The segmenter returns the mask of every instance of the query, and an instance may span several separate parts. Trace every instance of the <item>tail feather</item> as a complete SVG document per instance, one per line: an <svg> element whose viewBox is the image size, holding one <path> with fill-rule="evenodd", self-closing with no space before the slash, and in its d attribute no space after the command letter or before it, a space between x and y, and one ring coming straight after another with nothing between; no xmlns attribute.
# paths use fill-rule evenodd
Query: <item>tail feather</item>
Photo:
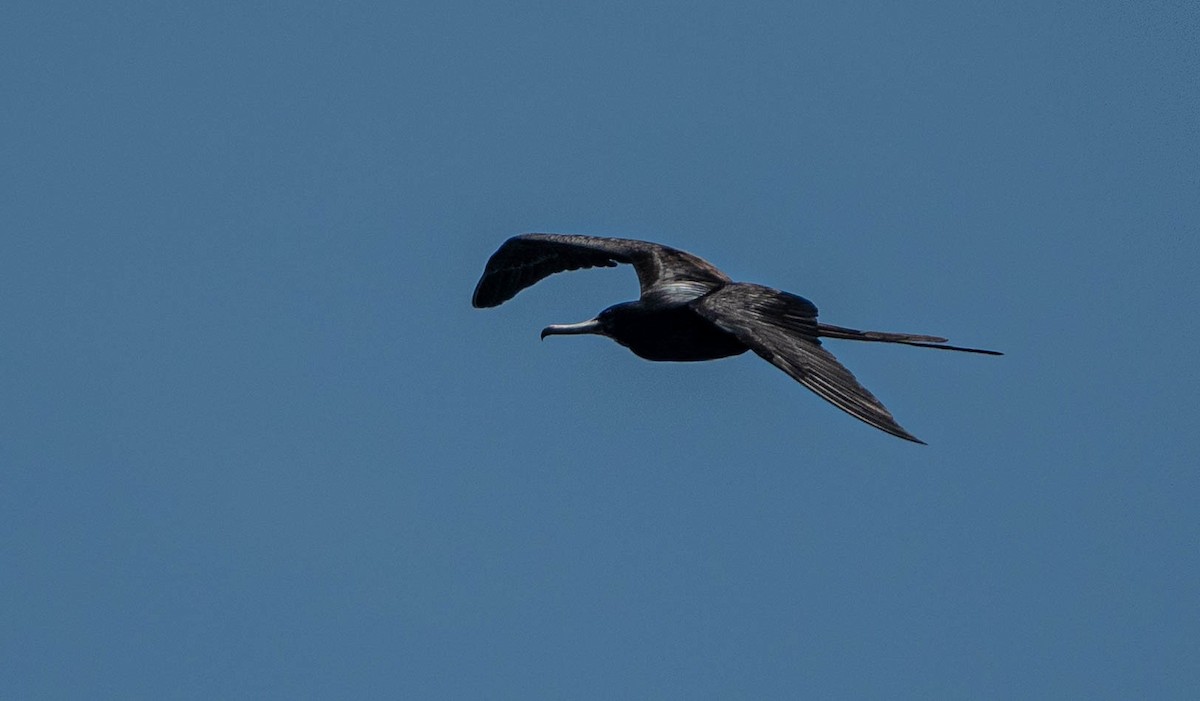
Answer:
<svg viewBox="0 0 1200 701"><path fill-rule="evenodd" d="M872 331L866 331L824 324L818 324L817 328L818 336L830 338L874 342L894 343L914 346L992 355L1004 355L1000 352L982 349L955 346L946 344L946 338L936 336Z"/></svg>

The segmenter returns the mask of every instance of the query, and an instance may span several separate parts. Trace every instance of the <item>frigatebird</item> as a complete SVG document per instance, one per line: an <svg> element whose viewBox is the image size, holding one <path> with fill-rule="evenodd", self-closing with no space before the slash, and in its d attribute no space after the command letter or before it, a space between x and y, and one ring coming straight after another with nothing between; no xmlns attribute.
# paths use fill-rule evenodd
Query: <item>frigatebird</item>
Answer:
<svg viewBox="0 0 1200 701"><path fill-rule="evenodd" d="M934 336L857 330L817 322L818 308L806 298L762 285L736 282L706 261L685 251L646 241L578 235L534 233L511 237L490 257L472 298L474 308L496 307L546 277L562 271L632 264L640 283L640 298L612 306L585 322L547 326L540 335L594 334L608 337L645 359L655 361L700 361L735 356L750 349L823 398L853 416L896 437L925 444L897 423L889 411L821 344L820 337L889 343L1000 356L1001 352L945 344L948 339Z"/></svg>

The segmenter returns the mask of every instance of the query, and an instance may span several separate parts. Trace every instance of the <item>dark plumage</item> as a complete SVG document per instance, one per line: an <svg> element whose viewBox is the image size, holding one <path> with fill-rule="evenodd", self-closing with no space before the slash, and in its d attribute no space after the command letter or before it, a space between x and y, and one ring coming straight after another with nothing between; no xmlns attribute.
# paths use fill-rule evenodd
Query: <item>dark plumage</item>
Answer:
<svg viewBox="0 0 1200 701"><path fill-rule="evenodd" d="M579 268L612 267L622 262L633 265L640 283L640 299L607 308L593 319L579 323L547 326L540 335L595 334L609 337L643 358L658 361L703 361L736 355L751 350L842 410L871 425L906 440L924 443L901 427L886 408L820 344L820 337L891 343L1001 356L1001 352L945 345L945 337L865 331L817 323L817 307L802 297L756 284L735 282L703 259L682 251L646 241L561 234L525 234L508 239L490 258L471 300L476 308L497 306L550 274Z"/></svg>

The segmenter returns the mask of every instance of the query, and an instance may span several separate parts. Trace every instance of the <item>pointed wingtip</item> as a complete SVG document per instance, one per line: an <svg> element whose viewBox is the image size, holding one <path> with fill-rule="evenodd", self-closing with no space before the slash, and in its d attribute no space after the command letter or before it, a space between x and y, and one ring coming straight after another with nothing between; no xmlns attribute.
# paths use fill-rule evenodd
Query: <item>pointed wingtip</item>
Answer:
<svg viewBox="0 0 1200 701"><path fill-rule="evenodd" d="M901 427L894 423L890 426L874 424L877 427L890 434L907 441L922 445L928 445L926 442L918 438Z"/></svg>

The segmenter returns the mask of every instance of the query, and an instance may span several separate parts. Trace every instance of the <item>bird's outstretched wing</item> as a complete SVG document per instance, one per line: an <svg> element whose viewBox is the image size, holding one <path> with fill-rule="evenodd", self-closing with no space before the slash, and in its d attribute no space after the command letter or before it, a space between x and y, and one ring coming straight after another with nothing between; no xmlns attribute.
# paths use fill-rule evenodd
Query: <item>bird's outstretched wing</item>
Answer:
<svg viewBox="0 0 1200 701"><path fill-rule="evenodd" d="M901 427L882 403L860 384L849 370L821 346L818 336L817 308L804 298L760 285L738 283L726 286L697 300L693 305L696 311L722 329L734 335L759 355L817 394L853 416L888 433L913 442L924 443Z"/></svg>
<svg viewBox="0 0 1200 701"><path fill-rule="evenodd" d="M643 296L653 292L657 287L674 282L700 283L712 287L728 282L729 278L709 263L689 253L658 244L638 240L559 234L523 234L509 239L491 256L473 294L472 302L474 307L494 307L510 299L522 290L555 273L591 267L612 267L620 263L632 264L637 274Z"/></svg>

